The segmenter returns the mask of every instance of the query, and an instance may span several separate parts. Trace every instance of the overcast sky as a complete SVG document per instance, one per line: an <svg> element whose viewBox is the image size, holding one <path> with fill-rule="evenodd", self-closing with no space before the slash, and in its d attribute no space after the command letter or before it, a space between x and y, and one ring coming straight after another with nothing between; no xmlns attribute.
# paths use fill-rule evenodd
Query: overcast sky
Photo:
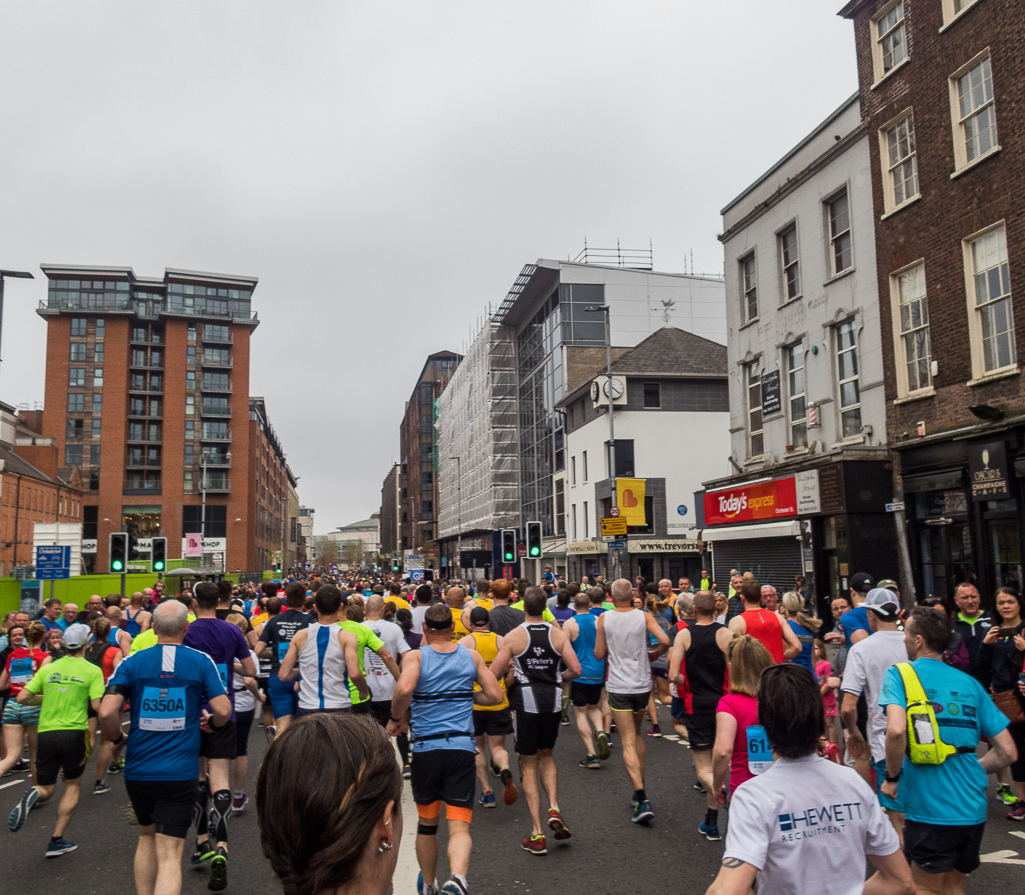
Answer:
<svg viewBox="0 0 1025 895"><path fill-rule="evenodd" d="M586 238L591 246L653 247L656 270L681 271L692 250L696 271L722 273L719 210L857 89L852 25L836 16L841 0L617 2L255 2L0 2L3 49L0 53L0 175L0 268L34 270L36 281L7 281L0 399L13 404L42 402L46 325L33 311L46 294L44 262L132 266L138 275L159 276L166 267L258 276L253 306L262 321L253 338L252 392L264 396L306 504L315 508L318 534L362 518L379 508L381 482L399 453L398 425L427 353L461 348L488 302L500 302L525 262L576 255Z"/></svg>

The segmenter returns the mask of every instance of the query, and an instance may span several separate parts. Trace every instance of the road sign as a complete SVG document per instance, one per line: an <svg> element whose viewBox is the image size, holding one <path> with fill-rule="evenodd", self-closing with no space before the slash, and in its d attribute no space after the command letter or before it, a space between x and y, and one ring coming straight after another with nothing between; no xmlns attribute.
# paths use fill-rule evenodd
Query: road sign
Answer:
<svg viewBox="0 0 1025 895"><path fill-rule="evenodd" d="M412 570L408 570L408 574L412 582L424 582L424 569L414 569Z"/></svg>
<svg viewBox="0 0 1025 895"><path fill-rule="evenodd" d="M527 549L525 543L518 543L517 546L517 557L521 559L527 557Z"/></svg>
<svg viewBox="0 0 1025 895"><path fill-rule="evenodd" d="M626 547L626 542L622 541L611 541L607 543L610 550L623 549Z"/></svg>
<svg viewBox="0 0 1025 895"><path fill-rule="evenodd" d="M886 511L891 513L893 512L904 511L906 505L902 502L895 502L891 503L886 503Z"/></svg>
<svg viewBox="0 0 1025 895"><path fill-rule="evenodd" d="M70 578L70 558L71 550L70 546L36 546L35 576L37 580L61 580Z"/></svg>
<svg viewBox="0 0 1025 895"><path fill-rule="evenodd" d="M614 518L601 518L601 534L604 536L622 536L627 534L627 521Z"/></svg>
<svg viewBox="0 0 1025 895"><path fill-rule="evenodd" d="M610 517L619 517L620 513L619 507L610 507Z"/></svg>

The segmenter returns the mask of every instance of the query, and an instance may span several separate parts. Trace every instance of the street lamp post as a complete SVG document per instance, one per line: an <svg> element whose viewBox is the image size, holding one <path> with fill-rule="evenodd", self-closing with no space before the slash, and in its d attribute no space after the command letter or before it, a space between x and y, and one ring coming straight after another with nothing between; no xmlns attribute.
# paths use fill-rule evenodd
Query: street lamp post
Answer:
<svg viewBox="0 0 1025 895"><path fill-rule="evenodd" d="M31 272L0 269L0 342L2 342L3 303L4 297L4 282L5 278L27 278L31 279L35 277Z"/></svg>
<svg viewBox="0 0 1025 895"><path fill-rule="evenodd" d="M606 305L585 307L584 312L603 313L604 317L607 364L607 374L606 393L609 403L609 446L608 457L611 488L611 500L610 505L612 509L617 508L617 488L614 413L612 386L611 332L610 327L610 306ZM611 550L613 561L613 578L619 578L619 550Z"/></svg>
<svg viewBox="0 0 1025 895"><path fill-rule="evenodd" d="M448 458L456 461L457 465L457 497L458 510L457 533L457 553L458 559L457 568L462 572L461 559L461 531L462 527L461 506L461 456L455 456Z"/></svg>

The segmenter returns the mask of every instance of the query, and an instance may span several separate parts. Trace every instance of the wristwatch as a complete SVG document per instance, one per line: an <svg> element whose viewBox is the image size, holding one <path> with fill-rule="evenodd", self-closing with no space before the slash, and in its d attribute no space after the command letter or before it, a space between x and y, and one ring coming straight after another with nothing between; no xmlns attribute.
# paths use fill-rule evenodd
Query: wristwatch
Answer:
<svg viewBox="0 0 1025 895"><path fill-rule="evenodd" d="M900 778L900 774L891 777L888 773L884 772L884 779L886 783L898 783Z"/></svg>

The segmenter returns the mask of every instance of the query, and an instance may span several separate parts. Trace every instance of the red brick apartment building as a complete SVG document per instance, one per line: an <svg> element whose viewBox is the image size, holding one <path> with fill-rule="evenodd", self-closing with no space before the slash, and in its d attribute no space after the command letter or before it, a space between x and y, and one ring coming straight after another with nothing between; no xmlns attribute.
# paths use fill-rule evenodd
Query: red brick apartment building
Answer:
<svg viewBox="0 0 1025 895"><path fill-rule="evenodd" d="M917 595L952 594L958 581L975 581L986 599L1001 584L1022 585L1022 555L1025 526L1025 398L1017 334L1025 335L1025 303L1011 292L1025 277L1025 23L1020 4L1003 0L852 0L839 14L854 21L862 112L871 136L879 289L884 345L889 441L894 452L897 493L904 495L909 551Z"/></svg>
<svg viewBox="0 0 1025 895"><path fill-rule="evenodd" d="M167 269L162 278L138 277L131 268L42 265L49 282L48 298L37 311L48 323L43 434L54 437L63 477L78 468L82 486L84 539L96 538L95 571L108 570L108 534L125 529L138 537L167 536L169 558L180 557L182 536L201 532L212 542L205 559L226 546L225 566L230 571L268 568L268 552L280 548L284 507L284 456L268 422L262 400L249 398L250 338L259 321L250 304L257 278Z"/></svg>

